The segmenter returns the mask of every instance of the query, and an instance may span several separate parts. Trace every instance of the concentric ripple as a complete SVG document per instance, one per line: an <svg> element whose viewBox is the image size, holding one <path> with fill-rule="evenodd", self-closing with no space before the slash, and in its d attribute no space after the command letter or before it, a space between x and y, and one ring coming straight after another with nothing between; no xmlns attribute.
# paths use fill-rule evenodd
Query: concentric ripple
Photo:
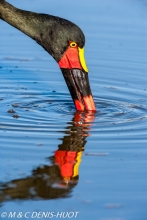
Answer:
<svg viewBox="0 0 147 220"><path fill-rule="evenodd" d="M20 92L18 97L15 93L16 97L16 102L5 97L0 101L1 106L5 107L5 113L1 122L1 127L4 123L5 126L13 129L16 125L16 124L20 126L25 125L27 122L31 125L35 125L39 126L48 124L51 122L60 124L71 120L72 116L75 112L75 108L70 96L68 93L48 92L44 94L40 94L26 95ZM97 111L94 115L95 115L95 119L93 123L99 122L104 123L111 123L124 125L129 122L134 123L139 120L143 120L147 118L147 108L145 105L132 103L128 101L126 102L115 100L102 99L98 97L95 97L95 100Z"/></svg>

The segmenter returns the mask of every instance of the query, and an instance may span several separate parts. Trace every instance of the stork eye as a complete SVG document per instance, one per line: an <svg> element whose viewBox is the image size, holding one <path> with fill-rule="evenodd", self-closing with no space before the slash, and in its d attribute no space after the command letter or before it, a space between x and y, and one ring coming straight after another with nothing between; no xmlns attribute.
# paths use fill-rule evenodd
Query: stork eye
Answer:
<svg viewBox="0 0 147 220"><path fill-rule="evenodd" d="M74 48L75 47L77 46L77 43L75 42L70 42L70 47Z"/></svg>

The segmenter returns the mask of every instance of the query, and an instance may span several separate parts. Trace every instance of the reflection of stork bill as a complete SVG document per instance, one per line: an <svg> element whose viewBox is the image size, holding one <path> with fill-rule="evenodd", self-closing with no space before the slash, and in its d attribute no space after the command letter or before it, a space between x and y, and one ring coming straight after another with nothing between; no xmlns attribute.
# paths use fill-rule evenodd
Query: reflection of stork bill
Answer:
<svg viewBox="0 0 147 220"><path fill-rule="evenodd" d="M81 160L82 154L82 150L81 152L71 151L63 151L57 150L55 153L55 163L58 164L60 171L60 173L65 183L68 183L69 181L73 181L77 179L79 175L79 167Z"/></svg>
<svg viewBox="0 0 147 220"><path fill-rule="evenodd" d="M29 176L24 177L26 178L15 179L10 182L0 183L0 202L3 202L7 200L13 200L18 199L22 200L27 199L33 199L37 198L48 199L64 198L68 197L72 190L78 182L79 176L79 168L81 161L82 154L84 150L85 145L87 141L86 139L89 135L88 133L90 129L92 123L94 119L94 113L90 113L76 112L73 118L71 123L67 122L67 126L64 132L64 135L62 139L62 143L58 145L58 150L56 150L54 154L48 158L50 163L49 165L45 164L46 165L38 166L36 169L32 170L32 174Z"/></svg>

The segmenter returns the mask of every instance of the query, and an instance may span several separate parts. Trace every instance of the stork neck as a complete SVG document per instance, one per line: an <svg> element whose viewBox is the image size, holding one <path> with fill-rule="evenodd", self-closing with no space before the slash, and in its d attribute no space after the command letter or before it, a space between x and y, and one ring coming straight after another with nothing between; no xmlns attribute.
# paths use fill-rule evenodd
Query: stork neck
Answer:
<svg viewBox="0 0 147 220"><path fill-rule="evenodd" d="M0 0L0 18L16 28L32 38L36 40L37 34L38 36L36 29L37 31L36 26L38 26L35 18L38 14L36 13L23 10L21 10L13 6L4 0Z"/></svg>

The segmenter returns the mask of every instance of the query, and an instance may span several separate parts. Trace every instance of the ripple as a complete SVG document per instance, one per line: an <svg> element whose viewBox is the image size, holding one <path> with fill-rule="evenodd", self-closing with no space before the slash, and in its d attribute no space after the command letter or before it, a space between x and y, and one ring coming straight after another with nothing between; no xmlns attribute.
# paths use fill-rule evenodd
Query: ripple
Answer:
<svg viewBox="0 0 147 220"><path fill-rule="evenodd" d="M98 97L96 100L96 105L98 110L98 114L102 116L104 116L99 119L104 121L107 120L119 123L125 123L125 121L133 121L145 118L147 117L147 107L144 105L139 105L132 103L128 102L124 102L115 100L106 100L108 99L102 100L98 100Z"/></svg>
<svg viewBox="0 0 147 220"><path fill-rule="evenodd" d="M41 130L45 131L51 128L52 130L55 126L56 129L62 127L62 124L70 121L75 111L74 105L69 94L63 93L58 93L53 95L52 93L49 93L44 96L37 94L37 98L33 97L24 98L20 97L17 101L19 102L10 102L10 100L1 100L1 104L4 101L6 105L7 101L10 107L6 112L8 113L4 115L3 119L0 124L1 128L7 127L8 131L10 128L15 130L19 130L19 127L24 130L29 128L35 130ZM115 124L124 125L128 123L133 123L134 127L139 120L143 120L147 118L147 107L144 105L139 105L134 103L115 100L101 99L95 97L96 108L98 109L95 115L95 120L91 123L95 124L95 127L99 128L99 122L101 122L101 127L105 126L105 124Z"/></svg>

